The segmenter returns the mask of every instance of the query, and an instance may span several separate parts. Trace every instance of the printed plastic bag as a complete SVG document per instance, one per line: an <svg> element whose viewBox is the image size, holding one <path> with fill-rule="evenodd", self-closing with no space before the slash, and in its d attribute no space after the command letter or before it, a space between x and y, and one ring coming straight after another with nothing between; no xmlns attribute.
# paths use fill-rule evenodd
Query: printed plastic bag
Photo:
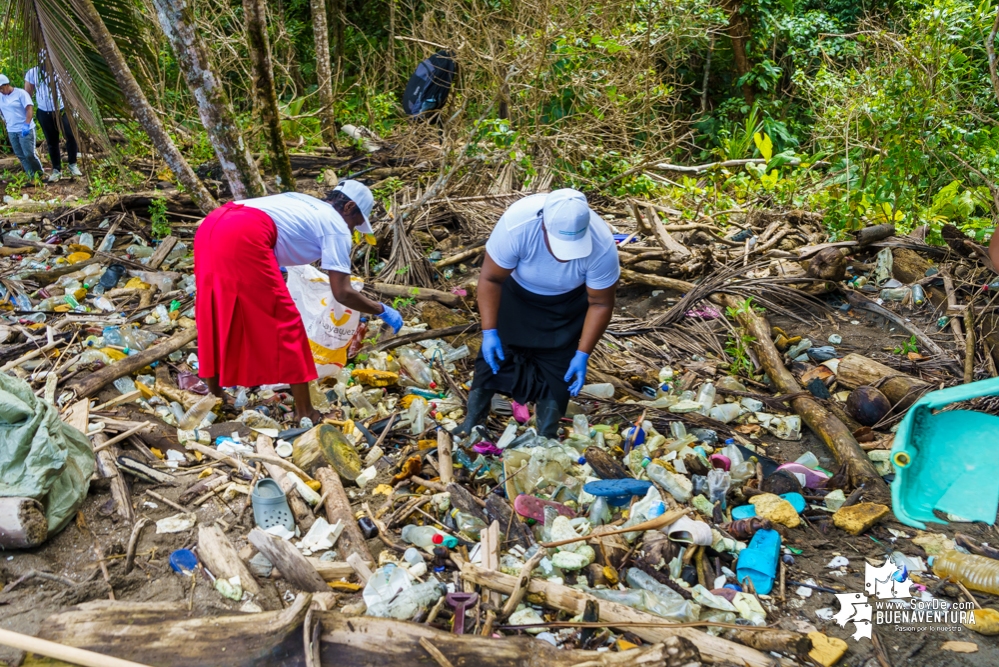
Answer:
<svg viewBox="0 0 999 667"><path fill-rule="evenodd" d="M302 317L320 379L337 373L347 362L347 352L351 339L358 327L360 314L338 303L332 296L328 276L311 265L288 267L288 289ZM351 286L357 291L363 290L363 281L351 277Z"/></svg>

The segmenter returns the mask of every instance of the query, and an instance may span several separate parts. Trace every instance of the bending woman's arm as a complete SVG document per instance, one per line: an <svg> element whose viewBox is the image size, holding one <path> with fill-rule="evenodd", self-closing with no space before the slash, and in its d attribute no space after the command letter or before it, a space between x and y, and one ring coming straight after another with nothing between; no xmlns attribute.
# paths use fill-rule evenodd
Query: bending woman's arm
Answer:
<svg viewBox="0 0 999 667"><path fill-rule="evenodd" d="M477 297L482 329L487 330L496 329L503 282L512 274L513 269L505 269L499 266L486 251L484 261L477 287Z"/></svg>
<svg viewBox="0 0 999 667"><path fill-rule="evenodd" d="M617 283L613 285L605 289L595 289L587 288L589 306L587 311L581 336L578 346L578 350L590 355L612 319Z"/></svg>

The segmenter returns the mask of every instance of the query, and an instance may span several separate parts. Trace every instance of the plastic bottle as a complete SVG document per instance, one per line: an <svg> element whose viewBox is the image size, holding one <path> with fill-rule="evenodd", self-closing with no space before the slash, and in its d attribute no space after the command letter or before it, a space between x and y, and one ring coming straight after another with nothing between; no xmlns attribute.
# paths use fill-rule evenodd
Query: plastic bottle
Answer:
<svg viewBox="0 0 999 667"><path fill-rule="evenodd" d="M578 414L573 416L573 424L572 428L574 437L582 439L589 439L590 429L588 420L585 414Z"/></svg>
<svg viewBox="0 0 999 667"><path fill-rule="evenodd" d="M220 399L213 395L207 395L202 398L193 405L178 421L178 427L183 430L190 430L199 426L205 418L213 409Z"/></svg>
<svg viewBox="0 0 999 667"><path fill-rule="evenodd" d="M912 286L911 290L912 294L913 304L917 306L922 306L925 302L925 291L921 285L916 284Z"/></svg>
<svg viewBox="0 0 999 667"><path fill-rule="evenodd" d="M987 557L962 553L955 550L945 552L941 555L932 558L930 564L935 575L942 578L951 577L964 585L969 589L993 595L999 595L999 561Z"/></svg>
<svg viewBox="0 0 999 667"><path fill-rule="evenodd" d="M314 380L309 383L310 398L314 408L321 413L325 413L330 412L331 408L325 392L318 386L318 380Z"/></svg>
<svg viewBox="0 0 999 667"><path fill-rule="evenodd" d="M360 350L363 347L365 338L367 333L367 318L362 318L354 334L349 342L347 356L348 359L353 358Z"/></svg>
<svg viewBox="0 0 999 667"><path fill-rule="evenodd" d="M729 472L716 468L709 470L707 475L708 499L713 503L721 502L723 509L725 506L727 493L731 485L732 480Z"/></svg>
<svg viewBox="0 0 999 667"><path fill-rule="evenodd" d="M377 410L370 402L363 392L363 387L360 385L354 385L346 390L346 399L356 408L364 412L363 416L373 415Z"/></svg>
<svg viewBox="0 0 999 667"><path fill-rule="evenodd" d="M481 531L487 527L485 522L471 514L461 511L456 508L452 510L451 515L455 522L458 532L465 534L475 540L480 539Z"/></svg>
<svg viewBox="0 0 999 667"><path fill-rule="evenodd" d="M596 383L594 384L587 384L583 386L580 393L592 398L602 398L606 399L613 398L614 394L614 386L609 383Z"/></svg>
<svg viewBox="0 0 999 667"><path fill-rule="evenodd" d="M242 423L251 428L269 428L281 430L281 424L274 419L254 410L245 410L237 417L236 421Z"/></svg>
<svg viewBox="0 0 999 667"><path fill-rule="evenodd" d="M94 245L94 238L92 233L88 232L85 232L80 235L79 241L78 239L79 244L87 247L93 249Z"/></svg>
<svg viewBox="0 0 999 667"><path fill-rule="evenodd" d="M514 440L516 438L518 425L516 421L511 418L508 423L503 433L496 444L499 449L504 449L510 445Z"/></svg>
<svg viewBox="0 0 999 667"><path fill-rule="evenodd" d="M411 422L411 435L418 435L422 434L426 428L426 418L429 411L429 404L423 397L416 397L410 404L409 410L408 414Z"/></svg>
<svg viewBox="0 0 999 667"><path fill-rule="evenodd" d="M708 412L708 416L716 420L724 423L728 423L738 417L741 411L740 405L736 403L721 403L723 404L713 406Z"/></svg>
<svg viewBox="0 0 999 667"><path fill-rule="evenodd" d="M815 455L815 454L809 451L807 451L794 461L810 469L815 469L821 464Z"/></svg>
<svg viewBox="0 0 999 667"><path fill-rule="evenodd" d="M124 376L115 380L113 383L116 389L124 395L137 390L135 383L132 378L128 376Z"/></svg>
<svg viewBox="0 0 999 667"><path fill-rule="evenodd" d="M413 523L404 527L402 531L401 536L404 542L414 545L429 551L439 544L452 548L458 544L457 539L442 532L430 526L418 526Z"/></svg>
<svg viewBox="0 0 999 667"><path fill-rule="evenodd" d="M661 486L680 503L685 503L689 501L692 496L692 485L689 479L684 476L673 473L656 463L652 463L646 468L646 472L649 478Z"/></svg>
<svg viewBox="0 0 999 667"><path fill-rule="evenodd" d="M109 252L113 246L116 239L115 234L107 234L102 241L100 246L98 249L99 252Z"/></svg>
<svg viewBox="0 0 999 667"><path fill-rule="evenodd" d="M414 382L424 388L428 388L433 381L433 377L429 367L420 354L408 348L400 348L395 352L402 367Z"/></svg>
<svg viewBox="0 0 999 667"><path fill-rule="evenodd" d="M707 415L714 404L716 393L714 385L710 382L704 382L701 386L698 392L696 401L702 404L701 414Z"/></svg>
<svg viewBox="0 0 999 667"><path fill-rule="evenodd" d="M609 504L606 498L602 496L597 496L590 507L588 516L590 523L594 526L601 525L610 522L613 516L610 509Z"/></svg>
<svg viewBox="0 0 999 667"><path fill-rule="evenodd" d="M670 424L670 430L671 434L674 439L680 439L687 435L687 432L684 423L680 421L671 421Z"/></svg>
<svg viewBox="0 0 999 667"><path fill-rule="evenodd" d="M898 288L890 288L882 289L879 296L884 301L890 301L901 302L906 300L912 292L911 288L907 287L900 287Z"/></svg>
<svg viewBox="0 0 999 667"><path fill-rule="evenodd" d="M446 587L435 579L431 578L431 580L424 583L417 584L403 591L389 604L387 613L388 617L400 620L411 620L422 610L427 609L439 600L446 592Z"/></svg>

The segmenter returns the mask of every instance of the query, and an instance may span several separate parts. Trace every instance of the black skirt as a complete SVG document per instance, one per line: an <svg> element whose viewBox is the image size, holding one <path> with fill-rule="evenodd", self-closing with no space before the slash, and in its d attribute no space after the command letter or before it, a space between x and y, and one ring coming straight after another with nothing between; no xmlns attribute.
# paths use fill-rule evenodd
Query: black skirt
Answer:
<svg viewBox="0 0 999 667"><path fill-rule="evenodd" d="M475 364L475 376L471 387L495 391L509 396L519 403L535 402L544 398L553 398L564 415L570 397L565 375L578 347L588 307L588 297L584 284L567 293L547 296L530 292L510 277L503 284L498 316L497 330L505 358L498 373L494 375L480 351Z"/></svg>

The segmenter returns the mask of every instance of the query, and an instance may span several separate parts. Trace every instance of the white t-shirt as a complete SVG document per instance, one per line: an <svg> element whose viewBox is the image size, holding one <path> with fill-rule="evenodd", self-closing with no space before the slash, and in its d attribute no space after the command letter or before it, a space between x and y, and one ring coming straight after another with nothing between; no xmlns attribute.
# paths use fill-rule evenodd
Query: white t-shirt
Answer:
<svg viewBox="0 0 999 667"><path fill-rule="evenodd" d="M486 243L486 251L501 268L513 270L512 277L528 291L541 295L556 295L566 293L585 283L590 289L605 289L614 285L620 276L618 254L611 230L599 216L591 210L589 232L592 236L592 251L588 257L559 263L548 250L545 242L540 213L544 205L546 194L536 194L524 198L511 205L500 219Z"/></svg>
<svg viewBox="0 0 999 667"><path fill-rule="evenodd" d="M9 134L19 133L26 129L30 129L29 124L25 122L26 108L33 105L30 95L24 89L15 87L11 93L7 95L0 94L0 113L2 113Z"/></svg>
<svg viewBox="0 0 999 667"><path fill-rule="evenodd" d="M352 235L346 223L340 215L330 204L305 194L289 192L265 197L243 200L236 203L263 211L273 220L277 229L277 242L275 246L275 255L280 267L306 265L321 259L321 269L328 271L333 271L350 274L351 270L350 252L352 245Z"/></svg>
<svg viewBox="0 0 999 667"><path fill-rule="evenodd" d="M35 87L35 96L37 104L37 109L41 111L52 112L56 110L52 102L51 91L47 80L43 72L40 73L40 68L37 66L25 72L25 84L31 83ZM57 85L57 90L59 109L63 109L63 101Z"/></svg>

